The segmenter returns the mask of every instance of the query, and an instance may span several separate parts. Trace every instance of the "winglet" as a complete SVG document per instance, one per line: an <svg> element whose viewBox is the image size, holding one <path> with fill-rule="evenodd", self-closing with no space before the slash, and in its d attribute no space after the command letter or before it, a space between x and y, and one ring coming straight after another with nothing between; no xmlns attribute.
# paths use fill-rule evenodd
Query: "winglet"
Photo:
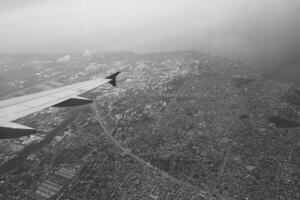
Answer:
<svg viewBox="0 0 300 200"><path fill-rule="evenodd" d="M110 79L109 83L115 87L116 87L116 79L117 75L121 72L119 71L107 77L106 78L106 79Z"/></svg>

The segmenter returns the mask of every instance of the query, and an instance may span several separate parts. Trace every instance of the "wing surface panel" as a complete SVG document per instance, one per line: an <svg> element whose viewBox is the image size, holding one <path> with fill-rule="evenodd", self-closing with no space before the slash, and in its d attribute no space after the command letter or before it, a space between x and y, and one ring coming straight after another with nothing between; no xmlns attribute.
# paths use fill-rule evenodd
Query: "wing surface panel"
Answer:
<svg viewBox="0 0 300 200"><path fill-rule="evenodd" d="M54 105L73 97L75 97L82 93L86 92L96 87L110 81L107 79L96 79L82 82L67 86L34 94L24 96L6 100L0 102L0 124L7 122L9 122L30 114Z"/></svg>

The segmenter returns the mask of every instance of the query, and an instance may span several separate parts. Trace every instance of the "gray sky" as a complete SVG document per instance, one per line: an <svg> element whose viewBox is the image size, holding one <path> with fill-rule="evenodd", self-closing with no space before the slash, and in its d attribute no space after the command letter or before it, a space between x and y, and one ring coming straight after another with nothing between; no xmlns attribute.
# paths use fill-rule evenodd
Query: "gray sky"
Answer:
<svg viewBox="0 0 300 200"><path fill-rule="evenodd" d="M0 53L34 53L79 52L85 49L104 51L126 50L138 52L146 52L193 49L218 55L238 58L251 65L295 65L300 63L300 0L294 0L5 0L0 0Z"/></svg>

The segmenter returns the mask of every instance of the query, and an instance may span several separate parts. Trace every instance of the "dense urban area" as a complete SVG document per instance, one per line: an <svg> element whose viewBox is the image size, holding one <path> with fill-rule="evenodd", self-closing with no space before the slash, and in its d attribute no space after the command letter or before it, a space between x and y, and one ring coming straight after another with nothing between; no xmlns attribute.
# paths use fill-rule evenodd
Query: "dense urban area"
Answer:
<svg viewBox="0 0 300 200"><path fill-rule="evenodd" d="M300 198L299 184L300 172L300 89L291 83L280 83L269 79L264 75L250 70L249 67L238 61L209 55L194 51L167 52L147 54L138 54L127 52L103 53L86 51L82 54L58 55L0 55L0 99L6 99L49 89L97 77L103 77L120 70L116 89L107 84L83 95L95 99L93 104L74 108L49 108L17 120L22 124L37 128L37 134L14 139L0 140L0 199L63 199L67 200L118 199L149 199L155 200L164 199L177 200L224 199L256 200L270 199L295 200Z"/></svg>

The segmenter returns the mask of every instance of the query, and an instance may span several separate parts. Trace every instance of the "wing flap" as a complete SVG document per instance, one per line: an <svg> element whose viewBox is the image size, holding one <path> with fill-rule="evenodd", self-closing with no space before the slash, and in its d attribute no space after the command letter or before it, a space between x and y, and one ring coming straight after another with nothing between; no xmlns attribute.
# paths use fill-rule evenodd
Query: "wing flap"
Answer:
<svg viewBox="0 0 300 200"><path fill-rule="evenodd" d="M30 127L15 123L11 122L6 122L8 123L2 124L0 126L0 139L14 138L18 137L31 135L36 133L36 130Z"/></svg>
<svg viewBox="0 0 300 200"><path fill-rule="evenodd" d="M77 96L78 97L73 97L71 98L54 105L52 106L55 107L70 107L75 106L84 105L94 102L90 99L86 98Z"/></svg>

